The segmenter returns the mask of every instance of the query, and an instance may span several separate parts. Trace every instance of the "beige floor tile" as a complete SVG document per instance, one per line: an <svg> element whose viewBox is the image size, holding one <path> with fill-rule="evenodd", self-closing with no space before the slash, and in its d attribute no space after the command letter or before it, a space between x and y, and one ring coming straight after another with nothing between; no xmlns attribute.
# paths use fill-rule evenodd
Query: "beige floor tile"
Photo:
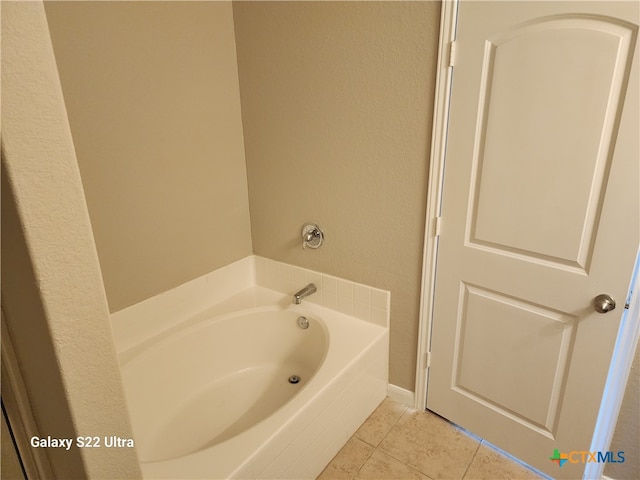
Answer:
<svg viewBox="0 0 640 480"><path fill-rule="evenodd" d="M537 480L545 478L525 467L483 443L482 443L471 464L467 472L464 477L465 480Z"/></svg>
<svg viewBox="0 0 640 480"><path fill-rule="evenodd" d="M332 480L353 479L374 450L374 447L352 436L343 447L330 462L317 479L320 480Z"/></svg>
<svg viewBox="0 0 640 480"><path fill-rule="evenodd" d="M394 425L395 425L407 408L406 406L394 401L387 397L376 409L356 432L354 436L373 446L378 446Z"/></svg>
<svg viewBox="0 0 640 480"><path fill-rule="evenodd" d="M434 479L462 479L478 448L481 441L468 435L445 420L430 412L408 409L381 443L379 449Z"/></svg>
<svg viewBox="0 0 640 480"><path fill-rule="evenodd" d="M423 474L383 452L376 450L371 456L360 470L356 478L359 480L430 480L427 476Z"/></svg>
<svg viewBox="0 0 640 480"><path fill-rule="evenodd" d="M430 412L415 410L386 398L338 453L317 479L322 480L410 480L455 479L474 480L540 480L544 478L478 439L467 434L451 423Z"/></svg>

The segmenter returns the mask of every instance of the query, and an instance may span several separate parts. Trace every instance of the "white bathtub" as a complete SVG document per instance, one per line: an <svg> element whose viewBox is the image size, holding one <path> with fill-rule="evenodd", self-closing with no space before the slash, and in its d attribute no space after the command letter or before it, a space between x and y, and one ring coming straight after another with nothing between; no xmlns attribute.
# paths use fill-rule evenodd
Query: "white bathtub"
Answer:
<svg viewBox="0 0 640 480"><path fill-rule="evenodd" d="M305 301L300 305L292 305L290 296L257 286L250 286L219 303L149 336L142 341L130 342L120 352L122 375L137 449L144 478L200 478L211 479L234 478L315 478L346 441L386 395L388 344L388 329ZM140 312L140 308L119 314L116 324L131 323ZM296 322L300 315L309 319L309 329L301 329ZM288 380L291 375L300 376L300 382L292 385Z"/></svg>

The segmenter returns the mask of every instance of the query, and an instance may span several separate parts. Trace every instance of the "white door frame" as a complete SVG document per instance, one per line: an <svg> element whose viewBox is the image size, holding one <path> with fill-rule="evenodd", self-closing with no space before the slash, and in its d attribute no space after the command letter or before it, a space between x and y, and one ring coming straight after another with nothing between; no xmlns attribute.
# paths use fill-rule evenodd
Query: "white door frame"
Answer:
<svg viewBox="0 0 640 480"><path fill-rule="evenodd" d="M440 216L442 196L450 96L453 77L451 44L455 40L458 0L442 0L439 43L432 137L429 173L429 186L427 203L422 274L422 282L419 323L415 392L415 408L426 409L426 397L432 318L434 296L437 250L439 241L437 220Z"/></svg>
<svg viewBox="0 0 640 480"><path fill-rule="evenodd" d="M415 389L415 408L426 409L428 372L437 257L439 238L438 233L442 199L449 107L452 81L454 74L452 45L456 37L456 26L459 0L442 0L439 46L429 176L429 190L427 205L422 274L422 279ZM630 305L623 313L614 353L611 363L595 429L589 451L607 451L611 442L629 374L640 335L640 294L635 294L633 298L627 297L626 302ZM604 464L591 462L586 464L583 478L601 478ZM630 292L640 292L640 248L639 248L633 276L630 280Z"/></svg>

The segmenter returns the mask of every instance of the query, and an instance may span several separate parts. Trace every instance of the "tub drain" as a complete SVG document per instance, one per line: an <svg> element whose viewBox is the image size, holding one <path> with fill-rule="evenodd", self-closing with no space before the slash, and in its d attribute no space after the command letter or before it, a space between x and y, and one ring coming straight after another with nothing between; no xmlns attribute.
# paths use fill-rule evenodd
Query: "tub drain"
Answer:
<svg viewBox="0 0 640 480"><path fill-rule="evenodd" d="M300 378L298 375L291 375L288 380L290 384L295 384L299 383L301 379Z"/></svg>

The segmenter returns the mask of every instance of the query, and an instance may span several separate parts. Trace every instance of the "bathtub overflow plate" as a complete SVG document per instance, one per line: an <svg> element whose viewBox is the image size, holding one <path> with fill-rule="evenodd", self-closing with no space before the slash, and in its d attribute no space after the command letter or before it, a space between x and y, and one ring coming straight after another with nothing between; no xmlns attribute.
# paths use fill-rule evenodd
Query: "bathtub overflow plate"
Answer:
<svg viewBox="0 0 640 480"><path fill-rule="evenodd" d="M290 384L298 384L300 381L301 380L299 376L297 375L291 375L288 380Z"/></svg>

